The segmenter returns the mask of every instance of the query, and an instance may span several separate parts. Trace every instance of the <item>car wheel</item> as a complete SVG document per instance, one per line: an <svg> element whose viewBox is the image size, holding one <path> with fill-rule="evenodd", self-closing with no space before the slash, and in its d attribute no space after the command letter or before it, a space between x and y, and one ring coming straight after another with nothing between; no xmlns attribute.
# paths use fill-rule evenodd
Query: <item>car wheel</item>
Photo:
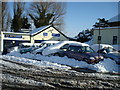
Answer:
<svg viewBox="0 0 120 90"><path fill-rule="evenodd" d="M42 52L38 52L35 54L41 54L42 56Z"/></svg>

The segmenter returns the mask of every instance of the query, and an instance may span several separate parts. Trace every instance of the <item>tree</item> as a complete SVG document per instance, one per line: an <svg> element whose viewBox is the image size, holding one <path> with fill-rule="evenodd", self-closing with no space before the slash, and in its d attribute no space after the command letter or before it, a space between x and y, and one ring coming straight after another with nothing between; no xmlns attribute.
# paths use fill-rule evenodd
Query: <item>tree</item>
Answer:
<svg viewBox="0 0 120 90"><path fill-rule="evenodd" d="M14 2L14 9L13 13L14 11L14 16L13 16L11 28L12 28L14 32L19 32L22 26L22 16L25 9L25 2Z"/></svg>
<svg viewBox="0 0 120 90"><path fill-rule="evenodd" d="M2 2L0 2L0 16L2 16ZM0 17L0 31L2 28L2 17ZM1 34L1 33L0 32L0 34Z"/></svg>
<svg viewBox="0 0 120 90"><path fill-rule="evenodd" d="M62 3L58 2L33 2L30 6L29 11L28 9L28 13L31 18L34 22L34 26L35 24L36 28L40 28L39 27L51 24L54 24L56 26L60 26L63 22L63 18L65 14L65 4L61 2ZM44 1L46 0L42 0Z"/></svg>
<svg viewBox="0 0 120 90"><path fill-rule="evenodd" d="M76 37L76 41L80 42L84 43L82 42L86 42L92 39L92 31L87 29L88 30L84 30L77 35Z"/></svg>
<svg viewBox="0 0 120 90"><path fill-rule="evenodd" d="M95 25L92 25L97 28L100 27L108 27L109 25L108 20L105 20L105 18L99 19L101 18L98 18L98 22L95 23Z"/></svg>
<svg viewBox="0 0 120 90"><path fill-rule="evenodd" d="M8 4L7 6L8 2L2 2L2 10L1 14L2 18L2 23L1 21L2 25L2 29L3 31L7 31L6 28L7 19L8 17L7 18L8 12Z"/></svg>
<svg viewBox="0 0 120 90"><path fill-rule="evenodd" d="M21 28L25 29L29 29L31 25L28 21L28 18L27 17L23 17L22 20L22 24Z"/></svg>

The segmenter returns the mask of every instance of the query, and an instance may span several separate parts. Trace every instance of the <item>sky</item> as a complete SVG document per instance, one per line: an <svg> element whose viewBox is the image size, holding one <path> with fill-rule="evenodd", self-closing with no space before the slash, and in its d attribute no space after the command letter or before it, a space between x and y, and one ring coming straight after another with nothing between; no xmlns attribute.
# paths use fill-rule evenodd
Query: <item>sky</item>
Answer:
<svg viewBox="0 0 120 90"><path fill-rule="evenodd" d="M80 32L84 30L93 28L93 25L96 24L94 23L98 21L98 18L106 18L104 19L108 20L113 17L117 15L118 13L118 2L67 2L67 6L65 18L65 29L64 33L65 31L67 35L73 37L75 36Z"/></svg>

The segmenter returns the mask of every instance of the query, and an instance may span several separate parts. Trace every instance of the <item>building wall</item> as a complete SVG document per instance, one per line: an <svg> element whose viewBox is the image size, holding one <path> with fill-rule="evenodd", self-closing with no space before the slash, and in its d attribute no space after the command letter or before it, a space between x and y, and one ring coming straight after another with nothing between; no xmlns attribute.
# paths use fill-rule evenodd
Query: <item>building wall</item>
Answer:
<svg viewBox="0 0 120 90"><path fill-rule="evenodd" d="M28 33L21 33L7 32L1 32L1 41L0 45L2 46L0 46L2 53L6 47L9 48L7 47L11 47L15 45L19 45L19 43L27 42L36 43L39 41L40 42L46 40L57 40L61 41L68 40L68 38L67 37L63 35L54 28L52 27L49 28L41 32L36 34L37 35L31 35Z"/></svg>
<svg viewBox="0 0 120 90"><path fill-rule="evenodd" d="M120 38L118 33L120 33L120 28L107 28L105 29L100 29L101 43L104 44L111 44L112 46L113 42L113 36L117 36L117 44L120 44ZM94 34L93 38L94 40L94 44L98 43L99 30L97 29L98 30L94 30Z"/></svg>
<svg viewBox="0 0 120 90"><path fill-rule="evenodd" d="M34 36L33 35L31 39L32 43L34 43L35 40L60 40L58 41L69 40L55 29L56 28L51 27L49 28L46 30L45 30L42 32ZM57 35L55 36L52 35ZM45 34L47 35L44 35ZM59 37L59 35L60 35L60 36Z"/></svg>
<svg viewBox="0 0 120 90"><path fill-rule="evenodd" d="M12 33L8 32L10 33L6 32L3 32L2 38L5 40L30 40L30 35L26 33L14 33L10 32Z"/></svg>

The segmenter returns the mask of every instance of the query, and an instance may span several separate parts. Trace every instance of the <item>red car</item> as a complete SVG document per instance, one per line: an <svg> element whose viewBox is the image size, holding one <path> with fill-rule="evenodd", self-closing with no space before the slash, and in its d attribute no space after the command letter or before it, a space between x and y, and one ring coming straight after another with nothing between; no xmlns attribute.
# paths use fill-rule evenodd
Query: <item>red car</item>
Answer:
<svg viewBox="0 0 120 90"><path fill-rule="evenodd" d="M62 48L61 46L61 49L60 47L61 51L54 54L55 55L62 56L60 57L66 56L70 58L73 58L78 60L81 61L81 60L86 62L90 64L98 63L100 61L104 59L104 57L93 50L91 47L87 46L79 46L69 45L68 48Z"/></svg>

